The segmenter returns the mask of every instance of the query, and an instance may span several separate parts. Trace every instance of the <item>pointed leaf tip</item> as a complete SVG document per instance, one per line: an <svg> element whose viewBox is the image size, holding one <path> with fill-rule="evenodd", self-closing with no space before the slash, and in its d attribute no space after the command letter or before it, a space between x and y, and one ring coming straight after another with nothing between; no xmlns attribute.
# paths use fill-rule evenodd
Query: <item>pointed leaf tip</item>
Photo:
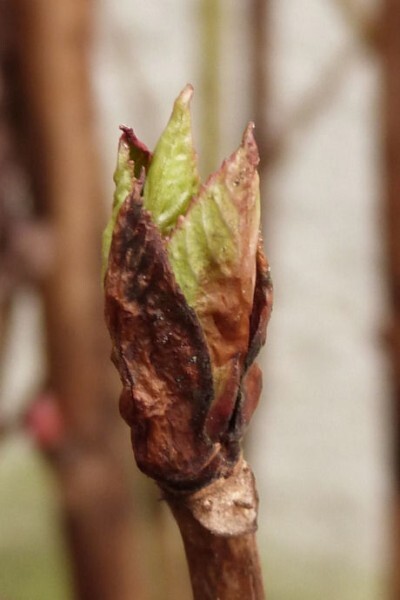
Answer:
<svg viewBox="0 0 400 600"><path fill-rule="evenodd" d="M181 101L184 105L189 105L192 98L193 97L194 89L192 85L188 83L183 89L180 93L178 97L175 102Z"/></svg>
<svg viewBox="0 0 400 600"><path fill-rule="evenodd" d="M242 146L245 150L248 158L249 163L254 167L257 167L260 161L259 153L257 144L255 139L254 132L255 126L253 122L249 122L243 134L242 139Z"/></svg>
<svg viewBox="0 0 400 600"><path fill-rule="evenodd" d="M197 168L197 157L193 145L190 108L190 103L193 93L193 88L189 83L182 91L175 101L170 119L157 144L148 174L144 189L144 206L151 214L162 235L167 236L176 223L179 215L184 214L192 197L197 194L200 183Z"/></svg>

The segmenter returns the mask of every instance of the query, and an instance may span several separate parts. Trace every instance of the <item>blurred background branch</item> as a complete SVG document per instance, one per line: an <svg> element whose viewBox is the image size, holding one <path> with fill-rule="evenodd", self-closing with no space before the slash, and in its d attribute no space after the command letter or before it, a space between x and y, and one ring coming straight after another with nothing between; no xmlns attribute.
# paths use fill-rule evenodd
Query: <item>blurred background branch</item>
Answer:
<svg viewBox="0 0 400 600"><path fill-rule="evenodd" d="M91 33L92 3L78 1L49 4L42 0L13 2L10 17L15 28L15 76L17 82L15 133L18 144L18 154L25 162L30 183L35 215L52 228L52 246L43 254L54 258L38 284L43 301L46 327L48 376L43 385L51 390L63 424L59 439L51 438L53 448L42 446L42 450L51 461L60 484L64 529L69 545L76 596L82 599L127 599L140 594L140 583L134 560L134 516L131 492L119 456L119 419L114 409L116 389L109 365L109 350L102 324L102 307L99 292L99 251L104 205L98 174L101 170L93 126L93 103L89 73L89 55ZM50 404L33 423L38 431L44 429L43 420L55 428L54 411Z"/></svg>
<svg viewBox="0 0 400 600"><path fill-rule="evenodd" d="M221 59L220 61L222 31L224 22L223 14L220 0L200 0L200 25L201 55L200 73L201 89L200 97L201 107L201 127L202 167L204 173L208 174L214 171L219 159L220 141L220 120L221 98L220 90L221 70Z"/></svg>
<svg viewBox="0 0 400 600"><path fill-rule="evenodd" d="M388 353L391 369L392 410L393 422L393 453L395 490L394 491L392 548L393 552L391 598L395 599L400 598L400 574L399 570L400 558L400 120L399 116L400 96L400 6L396 0L384 0L383 7L382 62L383 66L383 143L384 165L384 200L383 213L385 220L386 264L386 272L388 279L389 320Z"/></svg>
<svg viewBox="0 0 400 600"><path fill-rule="evenodd" d="M354 0L333 0L334 3L342 13L346 21L356 35L359 40L372 50L376 50L379 43L380 33L380 19L378 19L374 16L370 16L368 8L364 8L361 3Z"/></svg>

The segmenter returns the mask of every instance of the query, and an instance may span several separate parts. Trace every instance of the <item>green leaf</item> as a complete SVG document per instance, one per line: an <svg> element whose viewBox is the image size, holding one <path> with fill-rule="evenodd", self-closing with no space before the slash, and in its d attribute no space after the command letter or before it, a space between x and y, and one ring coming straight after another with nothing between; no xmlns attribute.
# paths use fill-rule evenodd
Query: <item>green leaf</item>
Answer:
<svg viewBox="0 0 400 600"><path fill-rule="evenodd" d="M113 205L112 214L103 233L102 244L102 280L103 282L107 266L113 231L120 208L127 197L133 189L134 173L134 163L130 158L130 150L128 142L122 137L119 144L117 164L113 179L116 186L113 199Z"/></svg>
<svg viewBox="0 0 400 600"><path fill-rule="evenodd" d="M253 125L249 124L244 134L241 146L210 178L190 206L185 217L181 217L176 228L171 234L168 244L168 256L176 279L189 305L196 311L207 340L216 377L218 369L222 373L234 357L246 355L249 339L249 325L253 302L256 271L256 257L260 217L259 194L259 180L256 168L259 161L258 152L253 133Z"/></svg>
<svg viewBox="0 0 400 600"><path fill-rule="evenodd" d="M179 216L185 213L192 197L197 194L199 187L199 177L197 169L197 160L193 145L191 126L190 103L193 93L192 85L187 85L175 101L172 114L166 128L158 141L144 187L144 207L151 212L152 218L163 236L167 236L176 223Z"/></svg>
<svg viewBox="0 0 400 600"><path fill-rule="evenodd" d="M254 271L260 216L257 166L259 158L253 135L253 125L251 124L246 130L240 147L202 187L198 196L192 203L186 215L180 217L177 227L171 234L168 245L169 259L173 267L176 278L189 304L195 307L197 297L204 287L205 282L215 279L228 279L234 277L246 278L247 274L241 272L243 262L252 264L251 270Z"/></svg>

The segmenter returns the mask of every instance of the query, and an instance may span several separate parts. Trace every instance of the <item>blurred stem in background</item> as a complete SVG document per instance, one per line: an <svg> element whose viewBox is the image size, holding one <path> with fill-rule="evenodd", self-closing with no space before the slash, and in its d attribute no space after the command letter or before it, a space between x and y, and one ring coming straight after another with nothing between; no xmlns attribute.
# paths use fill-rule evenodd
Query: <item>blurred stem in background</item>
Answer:
<svg viewBox="0 0 400 600"><path fill-rule="evenodd" d="M269 8L270 0L252 0L250 12L251 20L250 24L251 56L251 82L252 104L252 117L256 126L255 133L261 157L262 158L267 156L267 107L268 85L268 74L269 76L268 61L269 55L267 45Z"/></svg>
<svg viewBox="0 0 400 600"><path fill-rule="evenodd" d="M19 174L16 164L15 145L8 117L11 103L10 95L6 83L6 73L9 69L12 41L10 33L7 29L7 13L4 0L0 0L0 38L1 42L0 49L0 375L1 377L9 325L10 313L17 285L18 261L12 246L12 234L17 208L16 193L17 189L16 180Z"/></svg>
<svg viewBox="0 0 400 600"><path fill-rule="evenodd" d="M8 330L9 318L15 284L10 262L13 260L10 244L10 238L9 234L11 229L10 223L11 219L8 208L7 201L8 190L7 182L11 160L10 153L9 132L4 117L5 110L3 105L4 95L4 83L0 74L0 184L0 372L2 367Z"/></svg>
<svg viewBox="0 0 400 600"><path fill-rule="evenodd" d="M88 1L74 0L51 2L44 0L16 0L11 3L16 26L15 44L17 48L20 83L19 151L27 158L37 216L48 222L52 233L52 248L49 269L41 287L44 302L48 352L49 385L58 403L65 431L57 448L48 454L59 478L65 531L69 545L77 599L83 600L125 600L143 597L136 568L134 540L135 524L129 487L121 458L123 452L119 419L115 406L115 391L109 359L109 348L103 323L100 287L100 241L104 204L92 117L93 102L89 74L89 48L92 4Z"/></svg>
<svg viewBox="0 0 400 600"><path fill-rule="evenodd" d="M390 342L390 355L392 371L392 382L394 427L393 431L395 480L393 543L394 557L392 599L396 600L400 598L400 437L400 120L399 116L400 98L400 3L396 0L384 0L383 7L382 54L383 62L383 101L384 113L383 122L385 202L384 206L386 222L388 289L391 315L389 336Z"/></svg>
<svg viewBox="0 0 400 600"><path fill-rule="evenodd" d="M260 186L262 202L262 220L263 218L262 228L265 235L266 231L266 224L268 220L267 199L265 180L266 167L268 166L269 155L267 115L268 115L267 106L269 70L268 68L269 54L267 45L268 37L268 31L270 0L252 0L252 5L250 11L251 20L250 25L251 67L252 117L255 123L255 134L260 153Z"/></svg>
<svg viewBox="0 0 400 600"><path fill-rule="evenodd" d="M201 102L201 164L202 169L206 176L216 169L219 160L220 134L220 64L222 25L223 23L220 0L200 0L201 16L200 20L201 34L201 59L200 72L201 87L199 95Z"/></svg>

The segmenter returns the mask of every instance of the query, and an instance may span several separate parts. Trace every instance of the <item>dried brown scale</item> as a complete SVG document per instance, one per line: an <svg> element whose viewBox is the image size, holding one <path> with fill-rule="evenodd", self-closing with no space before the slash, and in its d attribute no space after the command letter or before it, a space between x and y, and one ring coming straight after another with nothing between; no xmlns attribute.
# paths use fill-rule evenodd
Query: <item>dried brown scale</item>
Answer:
<svg viewBox="0 0 400 600"><path fill-rule="evenodd" d="M138 190L125 203L119 214L113 238L106 281L106 317L113 341L113 359L120 373L124 386L120 407L122 415L132 429L132 438L136 459L140 468L157 481L179 486L195 487L224 472L233 461L229 457L231 449L221 453L219 444L212 443L204 433L204 422L213 392L212 376L206 343L196 316L187 304L173 277L162 239L147 213L142 208Z"/></svg>
<svg viewBox="0 0 400 600"><path fill-rule="evenodd" d="M194 312L188 305L176 282L169 263L163 239L148 213L142 208L141 183L137 182L134 191L121 208L114 231L105 285L106 293L106 317L113 341L113 359L120 373L124 388L120 402L121 414L132 429L132 441L137 463L143 471L161 483L173 487L191 489L198 488L231 471L239 455L239 441L257 405L261 389L261 375L257 366L245 371L240 356L231 361L231 371L221 393L215 399L208 347L198 320ZM256 282L250 328L250 349L245 364L250 364L265 339L265 330L271 307L272 298L268 267L260 246L258 251Z"/></svg>
<svg viewBox="0 0 400 600"><path fill-rule="evenodd" d="M243 436L246 429L249 424L253 414L257 407L262 389L262 373L257 363L253 363L246 372L242 380L234 411L231 418L229 429L224 438L231 443L234 441L240 441Z"/></svg>
<svg viewBox="0 0 400 600"><path fill-rule="evenodd" d="M152 154L145 144L138 139L132 128L121 125L120 129L123 133L120 140L124 142L129 146L130 152L130 158L134 163L135 176L139 179L142 169L147 170L151 162Z"/></svg>
<svg viewBox="0 0 400 600"><path fill-rule="evenodd" d="M223 439L224 434L228 431L239 393L240 393L240 356L236 356L229 362L230 371L227 375L225 385L222 391L213 401L209 408L205 428L207 435L213 440L218 440Z"/></svg>
<svg viewBox="0 0 400 600"><path fill-rule="evenodd" d="M256 278L253 303L253 310L250 319L250 335L249 348L246 359L246 368L252 363L266 340L267 325L271 315L273 303L273 288L269 265L263 250L263 244L261 235L260 234L256 257Z"/></svg>

